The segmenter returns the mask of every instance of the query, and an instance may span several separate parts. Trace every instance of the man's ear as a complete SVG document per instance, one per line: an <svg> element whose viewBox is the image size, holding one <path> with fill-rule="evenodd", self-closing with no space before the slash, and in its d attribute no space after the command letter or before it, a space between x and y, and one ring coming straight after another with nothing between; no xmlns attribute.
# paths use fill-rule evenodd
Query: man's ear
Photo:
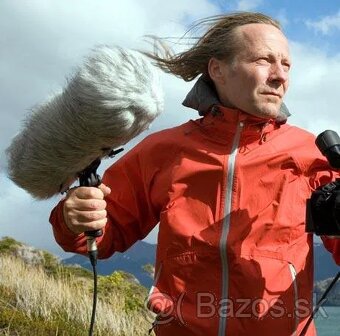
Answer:
<svg viewBox="0 0 340 336"><path fill-rule="evenodd" d="M215 84L224 84L225 82L225 80L223 68L224 67L226 66L225 63L213 57L209 60L208 67L208 72L210 77Z"/></svg>

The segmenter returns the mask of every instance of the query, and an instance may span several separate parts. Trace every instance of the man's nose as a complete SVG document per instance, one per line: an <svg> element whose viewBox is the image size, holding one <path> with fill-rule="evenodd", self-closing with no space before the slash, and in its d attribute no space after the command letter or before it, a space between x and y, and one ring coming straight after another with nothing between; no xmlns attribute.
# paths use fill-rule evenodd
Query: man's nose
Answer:
<svg viewBox="0 0 340 336"><path fill-rule="evenodd" d="M276 62L271 65L270 80L273 81L277 81L281 83L285 83L289 78L289 71L285 66L280 63Z"/></svg>

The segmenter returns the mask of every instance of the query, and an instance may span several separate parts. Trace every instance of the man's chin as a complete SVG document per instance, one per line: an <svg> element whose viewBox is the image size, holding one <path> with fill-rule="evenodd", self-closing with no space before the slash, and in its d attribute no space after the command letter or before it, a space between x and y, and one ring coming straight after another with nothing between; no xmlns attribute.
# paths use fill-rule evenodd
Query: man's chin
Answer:
<svg viewBox="0 0 340 336"><path fill-rule="evenodd" d="M278 117L280 109L280 107L275 105L276 106L267 106L270 104L266 104L266 106L261 106L253 111L255 112L250 114L252 114L258 117L266 119L274 119Z"/></svg>

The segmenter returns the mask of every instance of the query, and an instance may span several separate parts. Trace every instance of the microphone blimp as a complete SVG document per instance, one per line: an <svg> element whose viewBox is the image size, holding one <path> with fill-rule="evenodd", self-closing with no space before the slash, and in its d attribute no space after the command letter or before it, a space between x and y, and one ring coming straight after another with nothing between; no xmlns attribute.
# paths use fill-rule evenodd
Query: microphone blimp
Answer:
<svg viewBox="0 0 340 336"><path fill-rule="evenodd" d="M85 59L83 63L68 80L64 89L47 101L35 107L24 121L23 129L14 138L11 144L6 151L8 176L12 181L38 199L45 199L65 190L78 178L79 174L95 160L109 155L112 150L125 144L149 127L150 123L160 114L163 108L163 93L158 69L140 52L115 46L102 46L95 47Z"/></svg>

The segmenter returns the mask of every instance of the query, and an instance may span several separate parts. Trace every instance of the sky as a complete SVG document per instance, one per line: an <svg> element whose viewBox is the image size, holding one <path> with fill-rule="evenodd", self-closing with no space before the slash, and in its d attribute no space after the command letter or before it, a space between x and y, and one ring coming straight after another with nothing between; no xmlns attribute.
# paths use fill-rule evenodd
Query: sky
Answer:
<svg viewBox="0 0 340 336"><path fill-rule="evenodd" d="M176 0L168 1L146 0L72 0L0 0L0 110L2 121L0 125L0 237L9 236L28 244L48 250L62 257L67 257L54 241L48 218L51 210L62 196L39 202L12 183L6 176L6 159L4 152L21 128L24 119L32 108L60 90L66 84L66 79L92 47L99 44L112 44L135 49L148 49L149 45L145 42L144 35L180 38L194 21L212 15L238 11L258 11L272 16L280 21L289 40L293 62L290 85L285 101L292 115L288 123L304 128L316 135L326 129L332 129L340 133L339 101L340 55L340 2L336 0L321 1L317 0L213 0ZM149 133L178 125L188 120L197 118L197 112L182 107L181 102L194 83L187 83L170 75L162 74L162 83L165 94L165 107L163 113L152 125L151 129L126 145L125 152ZM157 228L151 232L146 241L156 243ZM99 171L104 171L114 160L104 160ZM174 51L182 50L185 46L173 43Z"/></svg>

